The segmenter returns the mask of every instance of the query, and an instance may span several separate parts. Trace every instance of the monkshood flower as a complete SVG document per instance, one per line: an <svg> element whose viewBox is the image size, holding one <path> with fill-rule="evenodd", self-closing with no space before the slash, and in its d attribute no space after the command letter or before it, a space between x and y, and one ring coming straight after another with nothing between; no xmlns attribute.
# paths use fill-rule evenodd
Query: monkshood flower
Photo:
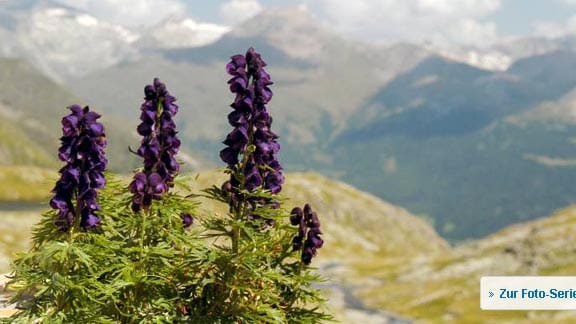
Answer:
<svg viewBox="0 0 576 324"><path fill-rule="evenodd" d="M129 187L133 195L132 209L136 212L143 208L149 208L153 199L159 199L167 192L169 187L173 186L173 180L179 170L179 164L175 157L178 152L181 143L177 136L176 124L172 119L178 111L178 107L175 103L176 99L170 95L165 86L159 79L155 78L152 85L147 85L144 90L145 94L145 101L141 106L141 122L137 128L137 132L143 137L140 147L135 153L144 159L144 168L141 172L136 173L132 182Z"/></svg>
<svg viewBox="0 0 576 324"><path fill-rule="evenodd" d="M244 179L243 188L249 191L254 191L258 188L269 189L272 193L277 194L281 191L284 180L282 169L277 157L280 147L277 141L278 137L271 129L272 119L267 111L266 105L272 97L272 91L268 88L272 83L269 75L264 69L266 64L254 49L250 48L245 55L234 55L225 68L232 77L228 82L231 92L237 96L231 106L233 110L228 116L229 124L234 128L227 136L223 143L227 146L220 152L220 156L230 169L243 173ZM235 195L230 187L225 194L234 199ZM230 181L225 185L229 187L235 178L233 174ZM248 147L254 147L249 153Z"/></svg>
<svg viewBox="0 0 576 324"><path fill-rule="evenodd" d="M97 190L105 187L105 179L103 173L108 165L105 155L106 140L103 125L96 120L101 117L97 113L90 111L88 106L82 108L76 104L67 108L72 112L62 119L62 130L61 145L58 156L66 165L59 170L61 176L52 191L55 195L50 201L51 207L58 210L56 223L62 230L66 230L74 225L76 217L80 217L80 226L85 229L95 228L101 220L95 213L99 208L97 201Z"/></svg>
<svg viewBox="0 0 576 324"><path fill-rule="evenodd" d="M292 239L293 251L302 250L301 259L304 264L309 265L313 257L317 255L317 250L323 246L323 241L320 236L322 233L320 229L320 222L316 212L312 211L310 205L306 204L303 211L300 207L295 207L291 212L290 221L292 225L299 226L297 235Z"/></svg>

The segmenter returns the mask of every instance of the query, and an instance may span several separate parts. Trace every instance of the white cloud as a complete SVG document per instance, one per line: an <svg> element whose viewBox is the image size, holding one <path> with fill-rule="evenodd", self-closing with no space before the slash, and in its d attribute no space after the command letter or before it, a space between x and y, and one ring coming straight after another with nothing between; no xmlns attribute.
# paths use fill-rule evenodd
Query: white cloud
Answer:
<svg viewBox="0 0 576 324"><path fill-rule="evenodd" d="M542 36L552 38L560 37L572 34L576 34L576 14L565 21L565 22L558 23L560 22L541 21L533 23L534 34L538 36ZM576 3L576 0L573 1Z"/></svg>
<svg viewBox="0 0 576 324"><path fill-rule="evenodd" d="M221 15L224 20L224 22L231 25L235 25L244 21L254 16L259 13L262 9L262 5L256 0L232 0L222 4L219 9Z"/></svg>
<svg viewBox="0 0 576 324"><path fill-rule="evenodd" d="M174 14L180 14L185 12L185 6L180 0L56 0L60 3L86 11L97 18L113 23L128 26L150 26L155 24Z"/></svg>
<svg viewBox="0 0 576 324"><path fill-rule="evenodd" d="M446 30L445 32L441 31L437 31L438 42L453 42L464 45L475 45L480 47L491 44L497 41L498 39L496 24L492 22L481 23L473 19L462 19L454 22L454 27Z"/></svg>
<svg viewBox="0 0 576 324"><path fill-rule="evenodd" d="M320 6L316 0L308 0L309 4L319 10L320 15L328 25L355 37L371 40L377 40L389 42L396 41L459 43L466 43L494 41L497 37L496 25L491 22L480 22L479 19L499 9L501 4L500 0L354 0L320 0Z"/></svg>
<svg viewBox="0 0 576 324"><path fill-rule="evenodd" d="M432 14L437 14L445 16L481 16L494 11L500 7L500 0L419 0L414 2L416 7L425 13ZM406 1L406 3L410 3L410 1Z"/></svg>

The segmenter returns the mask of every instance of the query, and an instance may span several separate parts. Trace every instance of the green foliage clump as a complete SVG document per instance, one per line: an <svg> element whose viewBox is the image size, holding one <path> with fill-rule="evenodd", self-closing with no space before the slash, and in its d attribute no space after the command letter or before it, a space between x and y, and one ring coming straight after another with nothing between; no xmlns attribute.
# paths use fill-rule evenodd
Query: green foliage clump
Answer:
<svg viewBox="0 0 576 324"><path fill-rule="evenodd" d="M322 279L303 264L297 252L292 252L291 242L296 230L287 223L288 215L281 209L260 208L254 212L275 220L273 225L265 224L264 218L246 222L230 214L223 217L215 214L195 217L195 224L188 228L183 227L182 213L197 215L198 204L192 198L170 192L160 200L154 201L149 211L134 213L130 207L132 197L124 184L107 173L108 184L99 197L101 224L96 230L82 230L79 223L65 232L55 225L56 210L45 213L34 231L32 250L18 256L13 265L14 274L10 286L17 291L12 301L18 303L20 310L10 321L17 323L30 323L37 320L47 323L170 323L179 322L202 323L312 323L330 319L321 309L323 299L312 283ZM208 197L223 201L221 190L215 187L206 191ZM250 195L270 198L270 193L261 191Z"/></svg>

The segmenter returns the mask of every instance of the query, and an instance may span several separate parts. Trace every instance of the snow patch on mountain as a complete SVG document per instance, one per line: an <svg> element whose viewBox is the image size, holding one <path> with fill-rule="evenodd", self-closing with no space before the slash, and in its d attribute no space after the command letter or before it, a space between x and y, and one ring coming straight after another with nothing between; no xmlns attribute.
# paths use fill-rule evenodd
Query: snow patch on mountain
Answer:
<svg viewBox="0 0 576 324"><path fill-rule="evenodd" d="M230 27L216 24L199 22L189 17L174 17L166 20L155 27L151 28L140 44L142 47L165 48L184 48L204 46L212 43L216 41L224 34L230 31Z"/></svg>

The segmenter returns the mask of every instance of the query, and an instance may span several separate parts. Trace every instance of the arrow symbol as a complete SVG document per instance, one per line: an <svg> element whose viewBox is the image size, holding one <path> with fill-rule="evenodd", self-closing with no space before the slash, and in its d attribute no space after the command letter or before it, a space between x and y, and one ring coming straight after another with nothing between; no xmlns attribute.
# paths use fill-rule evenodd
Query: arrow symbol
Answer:
<svg viewBox="0 0 576 324"><path fill-rule="evenodd" d="M490 298L494 296L494 294L491 290L489 293L489 296Z"/></svg>

